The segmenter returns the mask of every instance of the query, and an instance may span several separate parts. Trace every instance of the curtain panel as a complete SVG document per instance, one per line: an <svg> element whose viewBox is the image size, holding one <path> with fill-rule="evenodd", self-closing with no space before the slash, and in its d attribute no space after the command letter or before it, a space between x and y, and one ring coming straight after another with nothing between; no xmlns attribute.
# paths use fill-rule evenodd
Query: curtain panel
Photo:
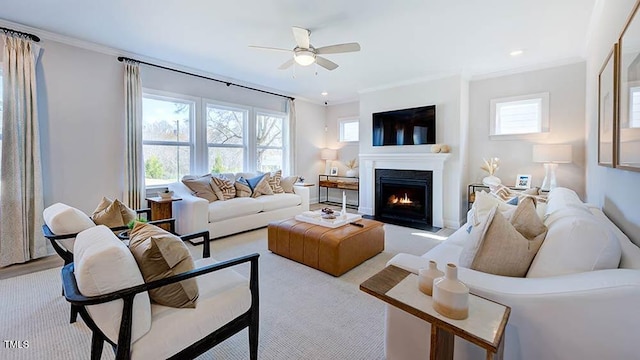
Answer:
<svg viewBox="0 0 640 360"><path fill-rule="evenodd" d="M126 146L125 173L125 187L123 199L130 208L137 209L142 207L145 196L144 162L142 148L142 89L139 63L134 61L124 60L124 83L125 105Z"/></svg>
<svg viewBox="0 0 640 360"><path fill-rule="evenodd" d="M0 266L6 266L17 263L22 263L48 254L47 243L41 232L43 221L42 213L44 209L38 116L37 109L36 64L40 48L28 38L18 35L0 34L4 41L3 62L3 104L1 178L0 193Z"/></svg>
<svg viewBox="0 0 640 360"><path fill-rule="evenodd" d="M290 175L302 175L297 173L297 167L296 154L297 148L296 125L296 120L295 101L289 98L288 102L289 124L289 167Z"/></svg>

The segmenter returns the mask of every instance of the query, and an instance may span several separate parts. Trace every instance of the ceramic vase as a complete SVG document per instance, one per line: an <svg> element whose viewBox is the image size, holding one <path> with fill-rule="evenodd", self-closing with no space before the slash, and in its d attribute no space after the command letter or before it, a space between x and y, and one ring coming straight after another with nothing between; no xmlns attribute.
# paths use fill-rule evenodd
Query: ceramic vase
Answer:
<svg viewBox="0 0 640 360"><path fill-rule="evenodd" d="M483 177L482 183L486 186L494 186L502 184L501 183L501 181L498 177L491 175L484 178Z"/></svg>
<svg viewBox="0 0 640 360"><path fill-rule="evenodd" d="M450 263L446 265L444 278L443 276L434 280L433 285L433 308L439 313L446 317L457 320L467 319L468 313L469 289L465 284L458 280L457 272L457 268L455 264Z"/></svg>
<svg viewBox="0 0 640 360"><path fill-rule="evenodd" d="M433 283L434 279L439 278L444 276L444 272L438 270L436 261L430 260L427 268L421 268L419 271L419 279L418 283L419 285L419 290L427 295L432 296Z"/></svg>
<svg viewBox="0 0 640 360"><path fill-rule="evenodd" d="M358 173L357 170L353 169L348 169L346 172L346 176L349 177L356 177Z"/></svg>

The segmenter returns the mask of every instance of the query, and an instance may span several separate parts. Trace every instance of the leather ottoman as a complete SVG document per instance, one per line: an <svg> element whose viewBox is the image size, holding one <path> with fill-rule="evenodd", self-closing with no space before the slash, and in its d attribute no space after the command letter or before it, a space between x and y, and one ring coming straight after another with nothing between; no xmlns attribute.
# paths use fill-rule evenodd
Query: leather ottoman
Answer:
<svg viewBox="0 0 640 360"><path fill-rule="evenodd" d="M348 224L337 228L330 228L299 221L292 219L270 222L268 228L268 249L274 253L335 276L340 276L360 264L384 250L384 234L383 223L372 220L364 219L357 221L365 226L361 227Z"/></svg>

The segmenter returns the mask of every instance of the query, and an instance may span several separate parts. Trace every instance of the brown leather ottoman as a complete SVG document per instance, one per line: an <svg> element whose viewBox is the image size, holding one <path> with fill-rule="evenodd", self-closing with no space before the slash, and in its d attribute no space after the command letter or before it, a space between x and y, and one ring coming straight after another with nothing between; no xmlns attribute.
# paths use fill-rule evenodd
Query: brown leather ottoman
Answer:
<svg viewBox="0 0 640 360"><path fill-rule="evenodd" d="M372 220L364 219L357 221L365 226L361 228L349 224L336 228L330 228L291 219L268 223L268 249L274 253L330 274L334 276L339 276L384 250L384 234L383 223Z"/></svg>

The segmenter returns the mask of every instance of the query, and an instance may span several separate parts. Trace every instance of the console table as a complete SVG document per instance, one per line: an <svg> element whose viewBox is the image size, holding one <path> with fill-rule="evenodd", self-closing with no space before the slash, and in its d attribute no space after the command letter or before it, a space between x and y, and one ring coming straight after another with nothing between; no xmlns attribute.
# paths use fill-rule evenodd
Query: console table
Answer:
<svg viewBox="0 0 640 360"><path fill-rule="evenodd" d="M424 294L418 290L418 275L392 265L387 267L361 284L360 290L404 311L426 321L431 324L430 355L430 360L453 359L454 343L454 337L458 336L486 350L486 360L502 359L504 350L504 332L510 313L510 307L470 294L469 303L469 318L462 320L456 320L450 319L436 312L432 306L432 297Z"/></svg>
<svg viewBox="0 0 640 360"><path fill-rule="evenodd" d="M325 175L319 175L318 198L319 203L341 206L342 202L329 201L329 189L335 189L347 191L356 191L356 203L352 204L346 203L346 208L357 209L359 205L359 178L356 177ZM322 193L323 188L324 190L324 198L323 200Z"/></svg>

